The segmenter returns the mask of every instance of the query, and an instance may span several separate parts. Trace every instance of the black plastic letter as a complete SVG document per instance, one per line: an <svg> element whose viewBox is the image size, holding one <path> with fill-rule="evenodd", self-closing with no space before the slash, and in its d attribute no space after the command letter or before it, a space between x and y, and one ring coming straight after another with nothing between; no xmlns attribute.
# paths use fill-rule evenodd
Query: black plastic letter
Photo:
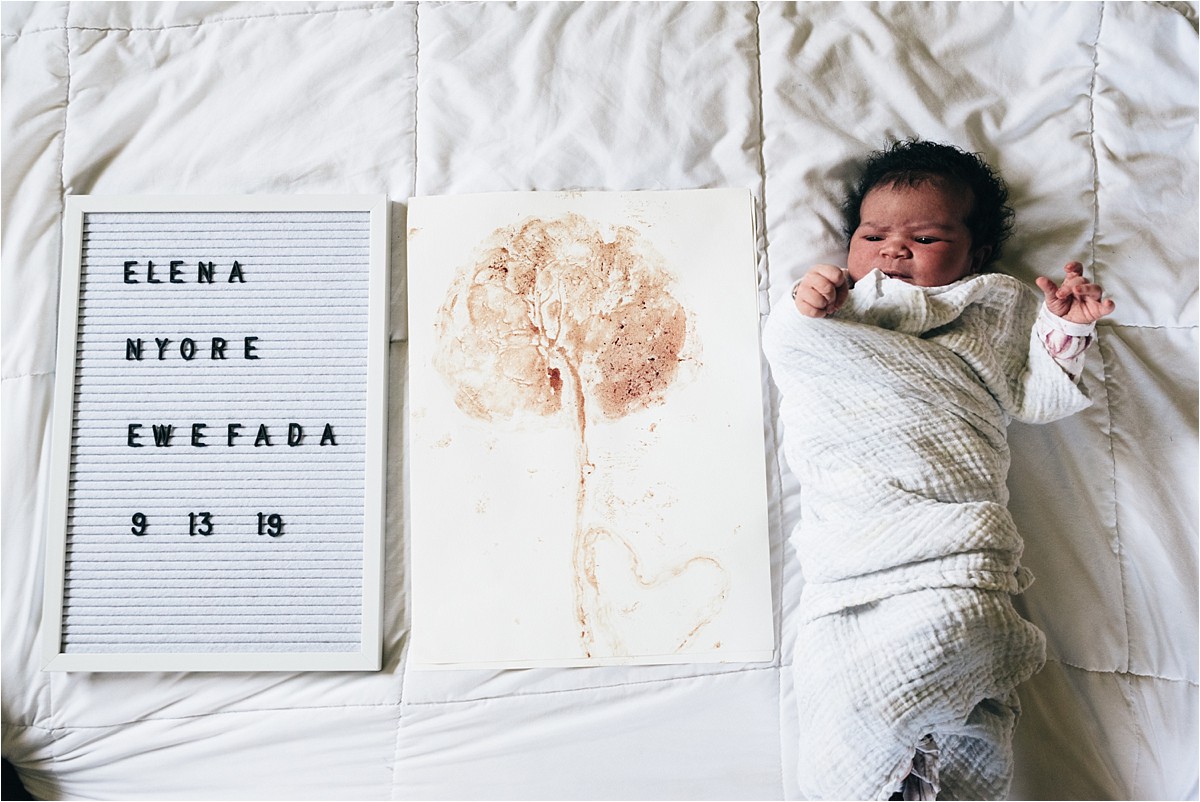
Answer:
<svg viewBox="0 0 1200 802"><path fill-rule="evenodd" d="M337 444L331 424L326 423L323 432L320 442L321 447L328 444L336 446Z"/></svg>
<svg viewBox="0 0 1200 802"><path fill-rule="evenodd" d="M174 426L170 424L158 425L160 424L152 424L152 429L154 437L155 445L161 447L169 446L173 433Z"/></svg>

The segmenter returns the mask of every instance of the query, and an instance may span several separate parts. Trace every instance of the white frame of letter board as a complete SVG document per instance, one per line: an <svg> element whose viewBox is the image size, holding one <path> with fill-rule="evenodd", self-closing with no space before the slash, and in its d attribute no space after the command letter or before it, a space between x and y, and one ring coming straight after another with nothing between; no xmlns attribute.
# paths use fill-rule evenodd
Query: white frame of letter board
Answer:
<svg viewBox="0 0 1200 802"><path fill-rule="evenodd" d="M382 663L383 569L387 423L387 384L389 289L389 203L386 195L212 196L77 196L66 196L52 431L42 637L43 671L378 671ZM106 212L144 213L197 212L332 212L370 212L369 242L368 339L363 554L362 636L358 652L167 652L65 653L62 648L70 468L75 395L74 391L80 295L83 221L86 214Z"/></svg>

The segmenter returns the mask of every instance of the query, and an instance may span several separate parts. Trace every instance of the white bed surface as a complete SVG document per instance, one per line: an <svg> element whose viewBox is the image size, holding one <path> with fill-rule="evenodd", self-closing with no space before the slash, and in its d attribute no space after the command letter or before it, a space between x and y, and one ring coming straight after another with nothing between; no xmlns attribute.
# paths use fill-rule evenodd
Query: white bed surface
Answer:
<svg viewBox="0 0 1200 802"><path fill-rule="evenodd" d="M1119 302L1089 357L1086 379L1095 406L1051 427L1013 426L1012 510L1027 543L1024 563L1039 577L1020 604L1049 637L1050 665L1023 688L1015 798L1197 798L1197 17L1195 4L1120 3L966 4L267 3L4 3L3 16L2 406L3 442L3 749L33 792L46 798L795 798L790 658L801 575L785 536L798 518L797 488L778 451L778 431L768 422L772 579L779 651L773 664L509 671L406 672L406 497L404 205L409 196L502 190L750 188L758 202L761 311L812 263L839 258L836 205L855 161L890 138L918 134L983 152L1010 180L1019 226L1004 263L1023 280L1081 259ZM37 659L62 204L64 194L330 193L385 193L393 200L392 322L384 671L371 674L44 674Z"/></svg>

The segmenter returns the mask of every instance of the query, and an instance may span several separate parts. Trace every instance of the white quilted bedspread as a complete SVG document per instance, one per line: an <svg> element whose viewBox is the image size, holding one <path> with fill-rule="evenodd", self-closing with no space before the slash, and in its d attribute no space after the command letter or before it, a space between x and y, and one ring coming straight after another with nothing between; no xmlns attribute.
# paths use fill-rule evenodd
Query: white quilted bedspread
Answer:
<svg viewBox="0 0 1200 802"><path fill-rule="evenodd" d="M804 579L790 533L800 519L802 486L784 461L776 392L762 370L776 657L771 663L512 671L409 671L406 211L410 196L495 191L750 188L758 214L760 313L813 263L841 259L838 203L859 159L892 139L916 135L981 152L1009 180L1018 223L1007 271L1026 282L1075 258L1118 300L1117 312L1102 322L1083 377L1093 405L1054 424L1010 425L1009 509L1026 546L1021 560L1039 579L1013 605L1046 635L1046 668L1022 685L1012 795L1028 798L1195 798L1197 791L1197 372L1197 11L1195 2L956 3L510 3L271 0L264 2L4 2L0 8L2 187L2 476L3 754L42 798L149 799L753 799L801 797L803 740L797 711L820 677L804 668L819 658L801 633ZM66 194L225 194L386 193L393 232L383 671L357 674L48 674L40 671L40 627L63 199ZM1070 487L1075 503L1062 506L1046 487Z"/></svg>

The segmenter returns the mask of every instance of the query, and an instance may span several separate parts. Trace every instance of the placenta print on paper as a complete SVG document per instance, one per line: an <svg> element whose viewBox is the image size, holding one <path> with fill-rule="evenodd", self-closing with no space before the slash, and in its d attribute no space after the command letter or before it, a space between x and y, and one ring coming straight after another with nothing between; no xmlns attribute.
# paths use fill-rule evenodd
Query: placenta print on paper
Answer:
<svg viewBox="0 0 1200 802"><path fill-rule="evenodd" d="M522 193L413 199L409 212L410 406L414 645L414 666L515 666L770 659L773 646L765 516L765 494L752 216L748 192L718 190L668 193Z"/></svg>

